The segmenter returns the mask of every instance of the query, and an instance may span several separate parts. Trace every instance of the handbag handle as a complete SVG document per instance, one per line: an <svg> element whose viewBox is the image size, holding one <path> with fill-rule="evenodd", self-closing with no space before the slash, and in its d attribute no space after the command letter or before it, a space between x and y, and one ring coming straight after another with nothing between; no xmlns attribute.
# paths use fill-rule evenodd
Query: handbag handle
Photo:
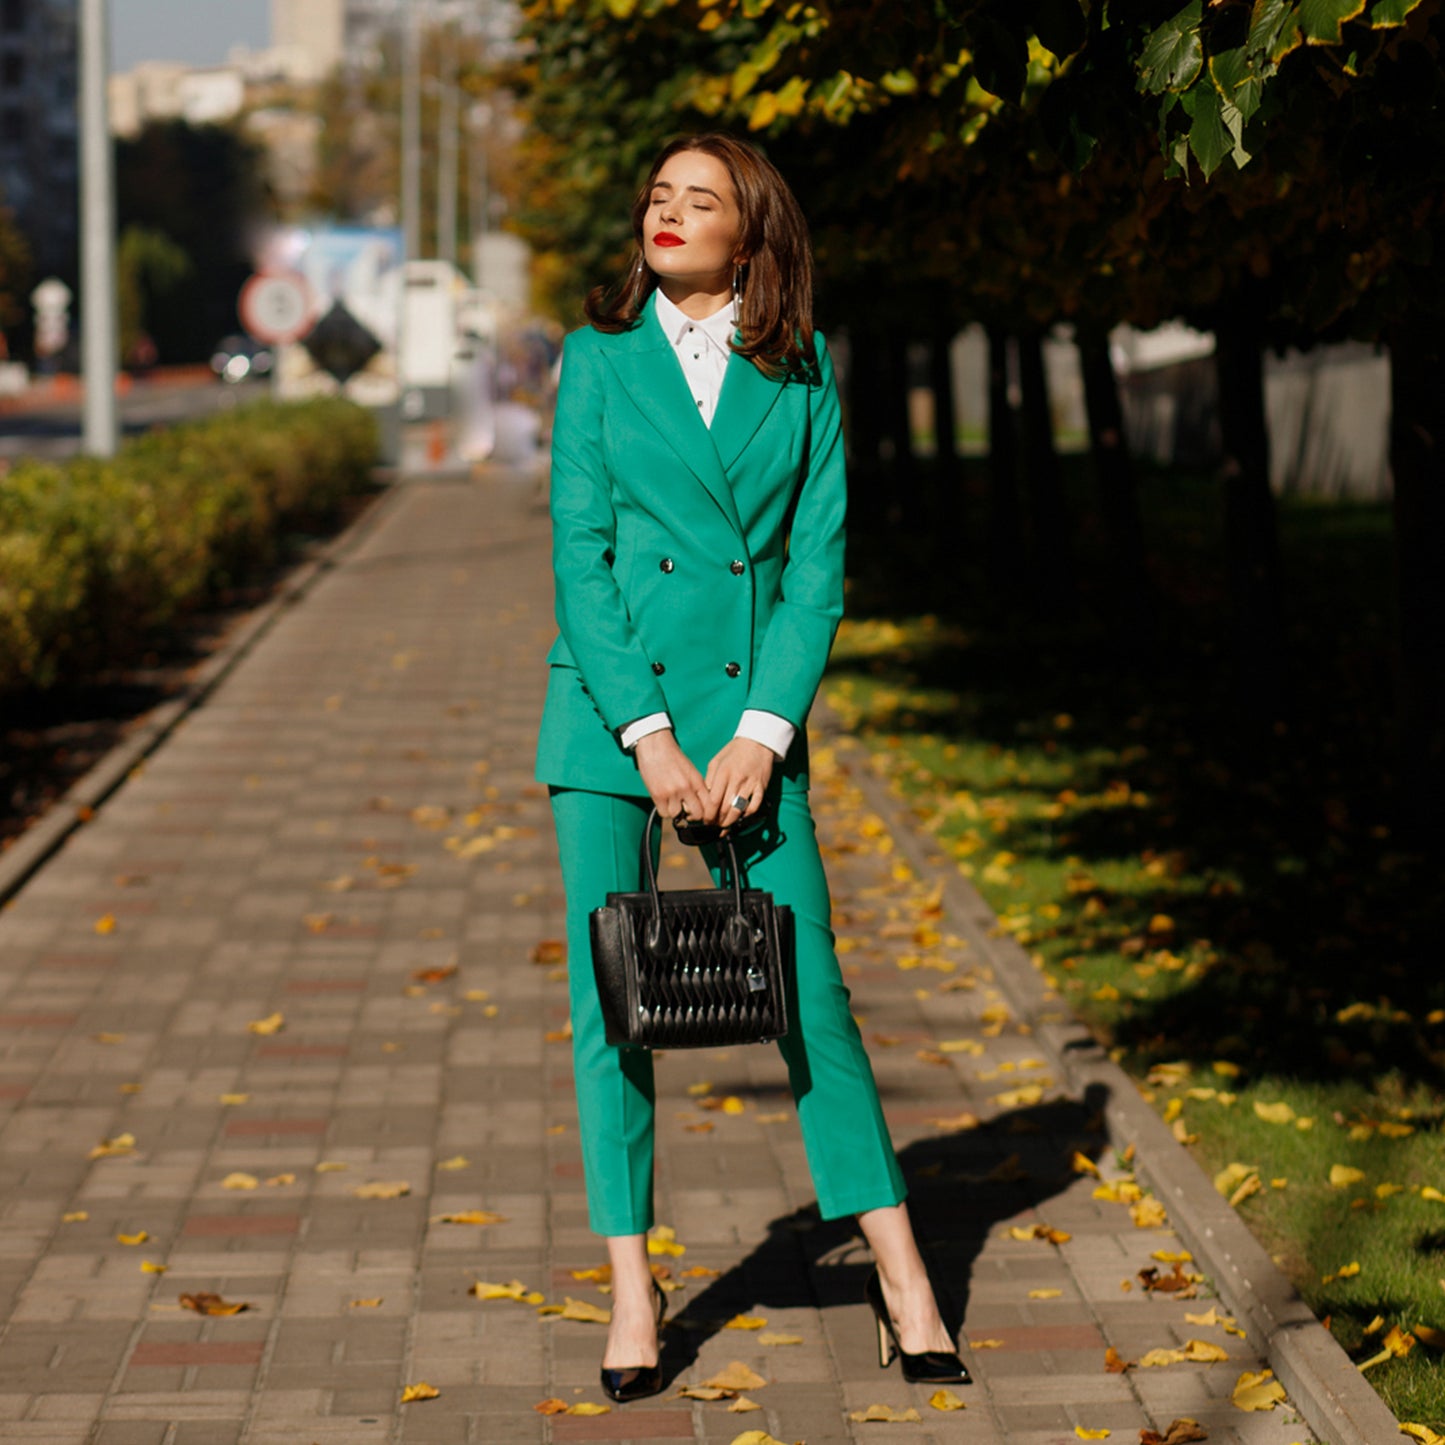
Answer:
<svg viewBox="0 0 1445 1445"><path fill-rule="evenodd" d="M671 952L671 943L664 924L656 869L654 864L651 845L653 826L661 824L661 814L654 804L641 838L640 851L641 866L650 896L652 915L648 925L646 942L648 950L655 956L664 956ZM741 871L732 837L724 834L719 841L725 846L734 899L734 913L728 924L725 939L729 951L737 958L753 958L757 939L743 911Z"/></svg>

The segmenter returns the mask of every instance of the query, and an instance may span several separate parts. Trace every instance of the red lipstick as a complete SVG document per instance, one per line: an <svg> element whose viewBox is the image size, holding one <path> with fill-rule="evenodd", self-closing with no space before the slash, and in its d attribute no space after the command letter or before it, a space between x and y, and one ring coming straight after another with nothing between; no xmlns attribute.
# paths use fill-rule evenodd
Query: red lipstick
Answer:
<svg viewBox="0 0 1445 1445"><path fill-rule="evenodd" d="M682 238L670 232L658 232L653 239L653 245L663 247L669 247L680 246L685 244Z"/></svg>

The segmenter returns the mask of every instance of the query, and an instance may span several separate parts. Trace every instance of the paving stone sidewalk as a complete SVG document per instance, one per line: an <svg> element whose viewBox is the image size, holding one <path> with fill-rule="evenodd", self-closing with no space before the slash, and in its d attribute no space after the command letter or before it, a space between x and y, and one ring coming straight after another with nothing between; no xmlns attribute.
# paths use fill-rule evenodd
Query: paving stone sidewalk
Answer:
<svg viewBox="0 0 1445 1445"><path fill-rule="evenodd" d="M1229 1400L1241 1372L1263 1368L1253 1341L1225 1331L1206 1280L1191 1300L1143 1288L1140 1270L1170 1274L1182 1245L1167 1227L1142 1227L1073 1162L1077 1154L1113 1182L1129 1176L1100 1131L1101 1099L1072 1097L942 903L937 880L914 872L858 788L863 753L843 739L819 747L815 799L834 884L840 949L933 1262L957 1313L976 1382L953 1412L878 1367L862 1290L869 1260L848 1224L819 1222L781 1061L768 1048L670 1054L659 1061L658 1213L685 1252L658 1254L672 1285L665 1359L677 1382L661 1399L596 1415L537 1413L542 1400L597 1404L602 1327L468 1293L479 1279L606 1308L595 1282L575 1277L605 1258L586 1224L561 967L562 904L546 797L529 776L552 624L548 531L534 482L500 472L476 483L412 482L389 495L358 545L265 635L217 690L0 913L0 1439L62 1445L304 1445L308 1442L727 1442L759 1430L783 1442L1044 1445L1106 1437L1126 1445L1184 1415L1203 1423L1214 1445L1288 1445L1313 1439L1290 1406L1245 1413ZM738 1361L766 1382L745 1391L757 1411L675 1396ZM1129 1362L1196 1339L1227 1356L1107 1372L1107 1347ZM876 1405L919 1412L916 1423L860 1423L848 1417ZM180 1300L210 1293L245 1310L202 1316ZM422 1381L438 1396L402 1405L402 1389Z"/></svg>

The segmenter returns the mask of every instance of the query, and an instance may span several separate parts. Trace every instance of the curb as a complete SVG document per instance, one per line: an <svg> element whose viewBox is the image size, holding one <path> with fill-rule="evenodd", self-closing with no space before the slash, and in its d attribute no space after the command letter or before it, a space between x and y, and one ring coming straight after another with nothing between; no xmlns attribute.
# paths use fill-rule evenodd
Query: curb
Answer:
<svg viewBox="0 0 1445 1445"><path fill-rule="evenodd" d="M1136 1167L1168 1210L1169 1220L1251 1339L1262 1343L1262 1353L1304 1421L1325 1445L1380 1445L1401 1435L1397 1420L1185 1148L1141 1096L1134 1081L1112 1060L1059 996L1050 992L1026 951L1010 937L996 932L997 916L969 880L938 852L907 804L895 796L866 746L850 736L820 697L813 720L827 741L839 745L849 772L870 808L885 821L901 855L919 875L941 877L947 915L994 971L996 983L1076 1093L1093 1083L1107 1089L1106 1126L1114 1147L1137 1146Z"/></svg>
<svg viewBox="0 0 1445 1445"><path fill-rule="evenodd" d="M198 666L179 695L149 711L138 728L85 773L0 855L0 907L17 894L28 881L159 746L195 708L200 705L273 626L283 612L301 600L324 574L337 566L390 511L403 491L394 484L316 556L296 567L279 586L272 597L246 615L225 644Z"/></svg>

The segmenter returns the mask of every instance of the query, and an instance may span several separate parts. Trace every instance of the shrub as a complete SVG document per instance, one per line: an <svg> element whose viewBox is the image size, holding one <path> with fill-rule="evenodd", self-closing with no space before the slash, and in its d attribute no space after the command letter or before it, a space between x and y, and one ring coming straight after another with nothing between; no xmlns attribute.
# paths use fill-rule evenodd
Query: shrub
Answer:
<svg viewBox="0 0 1445 1445"><path fill-rule="evenodd" d="M286 533L331 524L345 499L365 489L377 447L376 423L367 411L343 400L323 399L296 404L261 403L129 441L112 462L82 459L62 465L22 463L0 480L0 691L21 686L41 687L123 663L138 654L157 629L216 593L276 563Z"/></svg>

